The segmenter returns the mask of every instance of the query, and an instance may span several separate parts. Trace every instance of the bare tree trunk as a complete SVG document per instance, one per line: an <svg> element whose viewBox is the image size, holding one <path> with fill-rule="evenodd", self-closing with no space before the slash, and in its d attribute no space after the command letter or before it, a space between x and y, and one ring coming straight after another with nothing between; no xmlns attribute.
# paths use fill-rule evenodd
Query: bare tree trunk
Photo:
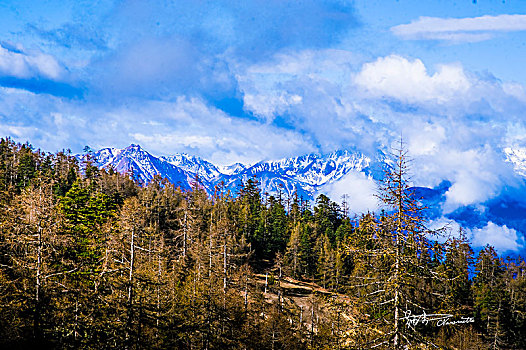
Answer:
<svg viewBox="0 0 526 350"><path fill-rule="evenodd" d="M213 247L212 240L212 217L213 219L212 212L210 216L211 220L210 222L209 241L209 266L208 275L209 279L211 278L212 268L212 251Z"/></svg>
<svg viewBox="0 0 526 350"><path fill-rule="evenodd" d="M126 348L129 348L130 333L130 329L132 324L133 310L132 312L133 300L133 277L134 271L135 249L135 228L132 228L132 232L130 246L130 263L128 283L128 298L127 302L128 306L128 322L126 332Z"/></svg>
<svg viewBox="0 0 526 350"><path fill-rule="evenodd" d="M399 326L400 310L399 290L400 286L399 285L400 263L400 250L399 246L400 234L400 228L398 229L395 245L396 243L396 249L395 272L395 276L394 281L395 285L394 302L394 339L393 343L394 349L399 349L399 335L400 331Z"/></svg>
<svg viewBox="0 0 526 350"><path fill-rule="evenodd" d="M394 306L394 349L399 349L399 341L400 329L399 325L400 311L400 298L399 293L400 285L399 281L400 277L400 246L402 239L402 214L404 210L402 201L403 197L403 190L402 185L403 181L402 174L402 158L399 157L398 171L397 175L397 188L398 212L397 229L395 242L396 246L395 276L394 281L395 285Z"/></svg>
<svg viewBox="0 0 526 350"><path fill-rule="evenodd" d="M185 207L184 215L184 219L183 238L183 258L185 258L187 253L187 230L188 232L187 225L187 210Z"/></svg>
<svg viewBox="0 0 526 350"><path fill-rule="evenodd" d="M501 299L499 299L499 306L497 312L497 318L494 335L493 346L493 350L495 350L499 348L498 345L498 340L500 317L499 317L501 309Z"/></svg>
<svg viewBox="0 0 526 350"><path fill-rule="evenodd" d="M34 332L35 338L39 339L41 334L40 330L41 312L41 302L40 298L41 290L42 259L42 249L43 245L42 228L41 224L40 215L36 215L36 220L38 221L37 240L37 261L36 270L35 293L35 302L34 325ZM39 187L39 198L38 209L42 208L42 194L41 187Z"/></svg>
<svg viewBox="0 0 526 350"><path fill-rule="evenodd" d="M39 222L38 231L37 254L36 276L35 291L35 302L34 325L34 332L36 339L40 338L41 333L40 335L41 305L40 295L41 291L41 275L42 253L42 229Z"/></svg>
<svg viewBox="0 0 526 350"><path fill-rule="evenodd" d="M225 235L223 247L223 290L224 294L226 294L227 284L227 244L226 233L225 231Z"/></svg>
<svg viewBox="0 0 526 350"><path fill-rule="evenodd" d="M157 313L156 322L156 338L160 337L159 336L160 311L160 288L162 271L161 266L162 266L161 253L161 247L159 247L158 250L158 257L157 255L158 261L157 283L156 292L157 301L156 308Z"/></svg>

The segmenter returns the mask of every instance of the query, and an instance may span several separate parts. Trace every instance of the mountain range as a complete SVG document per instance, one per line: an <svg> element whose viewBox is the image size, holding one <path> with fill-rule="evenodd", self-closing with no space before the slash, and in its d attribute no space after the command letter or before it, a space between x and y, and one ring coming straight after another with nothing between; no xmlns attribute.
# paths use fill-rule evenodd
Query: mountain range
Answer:
<svg viewBox="0 0 526 350"><path fill-rule="evenodd" d="M238 163L227 166L218 166L202 158L184 153L179 153L169 156L155 157L138 145L133 144L123 149L106 148L91 152L92 158L96 165L101 168L111 167L115 170L124 173L130 173L137 181L147 184L157 174L183 189L189 189L197 181L209 194L213 194L217 185L222 183L225 190L230 190L234 195L239 190L240 186L250 178L257 177L263 194L290 196L296 192L301 197L312 202L321 193L329 194L331 187L343 181L346 176L355 174L364 178L379 180L383 179L384 171L390 165L390 159L380 150L372 158L357 151L341 150L326 154L310 154L276 160L264 160L251 165ZM468 205L446 214L442 210L442 205L446 199L446 194L451 186L450 182L444 181L435 188L415 187L415 193L429 209L427 213L430 220L445 219L456 222L462 226L483 235L485 227L500 227L507 234L517 233L517 242L524 247L526 228L526 200L504 193L479 205ZM508 160L514 164L516 173L526 178L526 152L505 150ZM76 155L80 161L86 155ZM481 210L481 205L486 209Z"/></svg>
<svg viewBox="0 0 526 350"><path fill-rule="evenodd" d="M312 200L329 185L336 182L351 172L362 172L367 176L376 179L382 177L382 168L384 164L382 153L378 153L378 159L373 160L359 152L344 150L340 150L324 155L312 154L270 161L263 161L250 165L238 163L227 166L217 166L202 158L184 153L180 153L169 156L154 157L139 145L133 144L123 149L105 148L92 153L92 157L96 165L101 168L112 167L115 171L131 173L134 178L145 184L152 180L155 175L160 175L183 189L188 189L197 178L201 186L211 195L216 185L223 183L226 190L235 193L241 184L250 178L256 177L260 183L262 193L291 195L295 192L306 200ZM84 156L78 155L79 160Z"/></svg>

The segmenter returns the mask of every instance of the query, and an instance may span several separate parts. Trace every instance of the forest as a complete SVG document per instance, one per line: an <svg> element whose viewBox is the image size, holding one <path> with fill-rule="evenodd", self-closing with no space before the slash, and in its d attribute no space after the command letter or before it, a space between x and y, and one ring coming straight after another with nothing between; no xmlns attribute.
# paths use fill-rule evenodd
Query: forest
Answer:
<svg viewBox="0 0 526 350"><path fill-rule="evenodd" d="M68 151L47 153L4 137L0 142L0 348L13 349L455 349L526 349L526 263L522 257L504 258L488 245L475 254L464 232L452 232L447 228L431 231L427 226L426 210L410 189L407 175L419 169L409 169L404 149L393 151L395 162L385 175L378 197L385 207L380 213L349 214L345 201L340 205L321 194L313 204L295 196L261 194L257 178L247 179L234 194L217 185L214 195L207 195L196 178L191 190L183 191L160 177L145 185L133 180L133 175L96 167L88 151L80 162Z"/></svg>

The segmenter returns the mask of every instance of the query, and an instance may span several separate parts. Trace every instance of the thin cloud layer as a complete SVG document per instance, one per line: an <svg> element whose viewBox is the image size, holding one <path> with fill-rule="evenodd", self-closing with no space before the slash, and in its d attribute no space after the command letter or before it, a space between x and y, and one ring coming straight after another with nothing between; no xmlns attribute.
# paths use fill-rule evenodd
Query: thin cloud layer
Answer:
<svg viewBox="0 0 526 350"><path fill-rule="evenodd" d="M100 98L111 100L138 96L166 100L174 100L180 95L200 96L227 112L243 117L241 97L233 67L241 62L261 62L284 50L318 48L335 43L358 24L353 7L345 1L334 0L324 1L302 1L252 1L241 4L236 1L201 2L191 1L180 1L168 3L144 3L139 1L121 2L115 5L108 14L113 20L104 28L110 49L106 50L87 67L89 87Z"/></svg>
<svg viewBox="0 0 526 350"><path fill-rule="evenodd" d="M503 32L526 31L526 15L515 14L513 15L484 16L471 18L449 18L427 17L420 17L408 24L403 24L392 27L391 32L402 39L411 40L436 40L456 42L475 42L488 40L494 37L496 33Z"/></svg>
<svg viewBox="0 0 526 350"><path fill-rule="evenodd" d="M23 47L9 47L5 44L0 46L0 75L6 77L6 76L23 79L36 78L40 78L41 77L55 80L60 78L63 73L63 69L56 59L50 55L39 52L26 53Z"/></svg>
<svg viewBox="0 0 526 350"><path fill-rule="evenodd" d="M73 102L66 103L53 96L35 94L21 90L0 88L0 103L4 108L0 115L0 134L13 136L20 141L31 140L34 145L50 151L55 151L68 148L75 144L88 145L95 149L111 146L121 148L133 143L139 143L147 150L157 155L166 155L178 152L183 152L198 155L219 165L225 165L237 162L252 163L267 158L279 158L283 156L291 156L314 151L308 137L292 130L286 130L270 125L263 125L255 121L232 117L201 99L181 96L174 102L131 100L125 105L109 108L104 105L79 106ZM5 116L22 113L24 108L34 112L23 119L14 120Z"/></svg>
<svg viewBox="0 0 526 350"><path fill-rule="evenodd" d="M23 89L35 93L41 93L71 98L82 95L82 90L70 84L66 68L54 57L39 50L27 50L20 45L12 45L8 43L0 43L0 86L11 88Z"/></svg>

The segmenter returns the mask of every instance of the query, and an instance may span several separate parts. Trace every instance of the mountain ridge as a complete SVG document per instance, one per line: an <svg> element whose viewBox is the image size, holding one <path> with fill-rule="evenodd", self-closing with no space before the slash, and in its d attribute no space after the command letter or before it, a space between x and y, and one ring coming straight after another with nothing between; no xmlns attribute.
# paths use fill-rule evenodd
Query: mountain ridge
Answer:
<svg viewBox="0 0 526 350"><path fill-rule="evenodd" d="M178 153L168 156L153 156L139 145L133 144L123 149L105 148L91 152L92 159L98 168L113 167L116 171L133 173L134 178L145 184L152 180L155 175L159 175L184 189L189 189L196 176L209 194L213 193L215 186L222 183L227 190L236 191L238 187L252 177L257 177L260 182L262 193L276 194L280 192L291 195L295 192L306 199L312 200L321 188L339 180L352 171L362 172L369 176L375 177L371 171L372 159L359 152L347 150L339 150L325 154L318 154L314 153L293 157L261 161L251 165L247 165L240 163L224 166L217 166L203 158L185 153ZM83 159L84 155L77 155L78 160Z"/></svg>

